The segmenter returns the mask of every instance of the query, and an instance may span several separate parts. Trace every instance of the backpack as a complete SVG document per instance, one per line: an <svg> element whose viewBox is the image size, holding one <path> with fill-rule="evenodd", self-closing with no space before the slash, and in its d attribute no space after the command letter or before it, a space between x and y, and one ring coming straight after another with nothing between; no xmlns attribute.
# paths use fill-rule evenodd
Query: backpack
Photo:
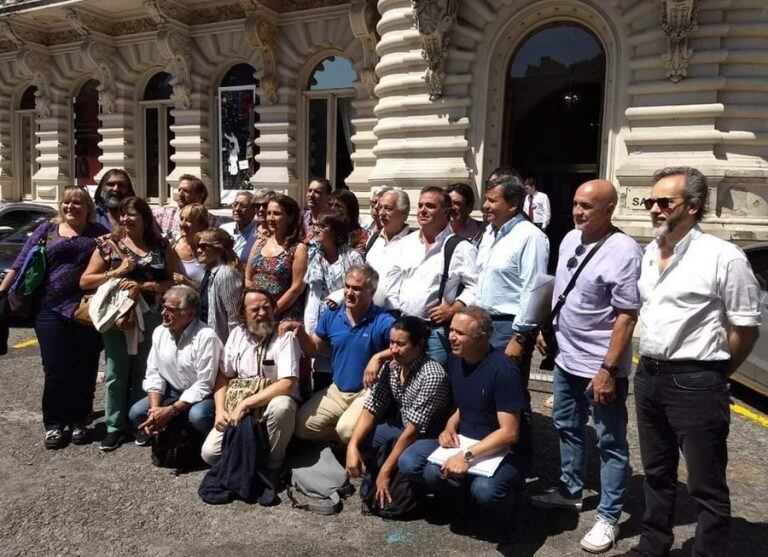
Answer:
<svg viewBox="0 0 768 557"><path fill-rule="evenodd" d="M338 514L342 509L342 500L352 493L354 489L349 482L345 470L338 461L328 445L302 443L288 461L291 475L290 484L286 491L287 496L291 501L294 508L305 510L324 515Z"/></svg>
<svg viewBox="0 0 768 557"><path fill-rule="evenodd" d="M390 480L389 490L392 500L380 508L376 495L376 482L378 471L384 463L396 441L394 438L380 447L375 461L370 467L364 478L360 488L360 494L362 501L362 513L375 515L385 519L403 520L410 517L418 507L418 497L411 482L396 469Z"/></svg>
<svg viewBox="0 0 768 557"><path fill-rule="evenodd" d="M150 437L151 455L153 466L175 469L176 474L201 468L203 463L200 455L203 441L201 434L194 429L188 422L186 412L172 418L167 427L155 435Z"/></svg>

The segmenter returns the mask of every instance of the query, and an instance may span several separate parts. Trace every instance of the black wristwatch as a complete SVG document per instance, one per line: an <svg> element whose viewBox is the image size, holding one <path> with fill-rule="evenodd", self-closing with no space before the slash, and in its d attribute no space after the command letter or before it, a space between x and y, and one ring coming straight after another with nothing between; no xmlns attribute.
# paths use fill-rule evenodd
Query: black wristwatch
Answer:
<svg viewBox="0 0 768 557"><path fill-rule="evenodd" d="M465 460L467 463L471 463L474 459L475 458L472 452L468 450L468 451L465 452L463 456Z"/></svg>
<svg viewBox="0 0 768 557"><path fill-rule="evenodd" d="M620 366L616 365L609 366L606 362L602 362L601 366L600 367L608 372L611 377L615 378L618 374L620 371Z"/></svg>

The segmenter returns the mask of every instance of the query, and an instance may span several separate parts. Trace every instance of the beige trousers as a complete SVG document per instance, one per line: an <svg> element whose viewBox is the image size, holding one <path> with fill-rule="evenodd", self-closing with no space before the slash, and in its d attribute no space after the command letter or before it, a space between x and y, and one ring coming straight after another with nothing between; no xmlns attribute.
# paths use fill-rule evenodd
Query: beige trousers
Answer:
<svg viewBox="0 0 768 557"><path fill-rule="evenodd" d="M300 407L297 413L295 434L298 438L308 440L333 440L336 436L344 443L348 443L351 437L369 392L367 389L352 393L342 392L333 384L326 389L317 393L309 400Z"/></svg>
<svg viewBox="0 0 768 557"><path fill-rule="evenodd" d="M282 467L287 446L291 438L295 425L297 404L290 396L277 396L269 401L265 410L263 418L266 425L270 448L267 465L271 470L278 470ZM201 454L203 461L212 466L221 456L221 449L224 433L214 428L208 435L202 447Z"/></svg>

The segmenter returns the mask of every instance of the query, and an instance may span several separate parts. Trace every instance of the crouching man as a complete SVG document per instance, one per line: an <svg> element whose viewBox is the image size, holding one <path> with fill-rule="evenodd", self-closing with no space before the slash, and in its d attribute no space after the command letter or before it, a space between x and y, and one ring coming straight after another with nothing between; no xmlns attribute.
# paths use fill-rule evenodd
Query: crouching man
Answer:
<svg viewBox="0 0 768 557"><path fill-rule="evenodd" d="M530 462L530 455L520 448L528 446L523 440L528 433L527 425L522 416L528 405L519 370L513 361L491 346L489 340L494 326L488 313L480 308L471 306L459 310L452 319L449 334L451 350L447 365L447 372L456 409L433 447L462 448L459 452L447 459L442 466L430 462L425 466L422 478L427 489L456 503L458 508L467 511L474 506L467 516L477 516L479 525L495 537L507 537L511 534L509 518L517 504L517 495L524 485L525 474ZM470 467L480 458L502 454L509 451L490 477L468 473Z"/></svg>
<svg viewBox="0 0 768 557"><path fill-rule="evenodd" d="M366 400L347 449L346 470L351 477L361 477L363 457L376 456L384 445L394 442L389 454L376 475L376 498L381 506L391 501L389 486L396 469L408 478L421 476L429 455L434 449L434 439L440 432L447 418L450 393L446 373L440 364L426 356L425 352L429 329L421 319L407 315L394 322L390 331L390 349L394 359L381 367L378 380ZM374 463L366 458L366 464Z"/></svg>
<svg viewBox="0 0 768 557"><path fill-rule="evenodd" d="M294 429L298 395L299 361L301 354L298 342L292 334L276 335L275 303L269 292L256 288L246 288L241 298L239 315L240 325L230 332L224 351L224 364L217 377L214 394L215 410L215 422L202 447L201 456L211 466L221 457L224 432L228 426L235 426L249 413L258 408L265 407L263 417L269 441L269 454L266 466L273 471L279 471L282 467L287 447ZM225 402L230 381L235 378L247 379L259 377L269 380L269 385L258 392L240 401L230 413L225 410Z"/></svg>
<svg viewBox="0 0 768 557"><path fill-rule="evenodd" d="M156 433L164 429L173 417L185 412L191 426L205 436L213 425L214 407L211 395L222 355L222 344L214 330L198 319L200 299L196 291L186 285L173 286L165 293L161 313L163 326L154 330L143 387L148 396L132 405L128 415L141 434L146 435ZM136 444L146 444L145 438L141 435Z"/></svg>

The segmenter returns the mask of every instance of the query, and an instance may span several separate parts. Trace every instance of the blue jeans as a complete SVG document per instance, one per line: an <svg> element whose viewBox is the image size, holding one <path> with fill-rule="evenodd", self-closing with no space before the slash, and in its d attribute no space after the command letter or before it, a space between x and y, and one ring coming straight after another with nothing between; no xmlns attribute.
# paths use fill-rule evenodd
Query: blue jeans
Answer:
<svg viewBox="0 0 768 557"><path fill-rule="evenodd" d="M199 432L206 435L213 429L215 414L215 405L212 398L207 398L192 405L187 411L187 418L190 425ZM145 397L132 405L129 411L129 418L136 428L146 420L148 411L150 407L149 397ZM182 393L167 385L161 405L166 406L171 404L178 400Z"/></svg>
<svg viewBox="0 0 768 557"><path fill-rule="evenodd" d="M586 429L588 417L592 414L600 458L601 497L596 513L614 525L619 521L627 488L629 468L629 452L626 432L628 419L626 405L628 378L616 378L616 400L605 407L595 404L591 391L585 392L590 379L568 374L557 365L554 371L554 406L552 414L555 427L559 431L561 463L561 482L566 492L574 497L580 497L583 489L586 466Z"/></svg>
<svg viewBox="0 0 768 557"><path fill-rule="evenodd" d="M434 451L436 441L431 438L418 438L400 455L398 462L398 471L409 480L421 483L422 474L429 455ZM374 461L380 448L390 442L394 442L403 433L403 428L393 419L380 422L366 439L361 448L361 452L372 454Z"/></svg>
<svg viewBox="0 0 768 557"><path fill-rule="evenodd" d="M446 332L444 327L440 326L429 329L431 330L427 339L426 352L428 356L439 363L444 367L446 366L449 352L449 344L447 338Z"/></svg>

